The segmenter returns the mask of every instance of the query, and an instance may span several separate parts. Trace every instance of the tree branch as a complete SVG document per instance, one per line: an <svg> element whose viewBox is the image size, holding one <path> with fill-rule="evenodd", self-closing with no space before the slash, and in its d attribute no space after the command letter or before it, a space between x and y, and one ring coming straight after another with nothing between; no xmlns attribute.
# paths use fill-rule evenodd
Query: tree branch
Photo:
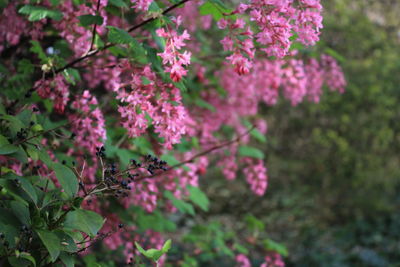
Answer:
<svg viewBox="0 0 400 267"><path fill-rule="evenodd" d="M186 164L194 161L195 159L208 154L216 150L223 148L232 144L240 141L240 139L247 135L253 130L256 128L254 125L252 127L242 134L235 138L231 140L218 145L216 145L206 150L200 152L196 154L190 158L186 160L176 164L167 169L166 171L154 174L150 176L145 176L136 178L134 181L137 182L146 179L161 175L174 169L182 166Z"/></svg>

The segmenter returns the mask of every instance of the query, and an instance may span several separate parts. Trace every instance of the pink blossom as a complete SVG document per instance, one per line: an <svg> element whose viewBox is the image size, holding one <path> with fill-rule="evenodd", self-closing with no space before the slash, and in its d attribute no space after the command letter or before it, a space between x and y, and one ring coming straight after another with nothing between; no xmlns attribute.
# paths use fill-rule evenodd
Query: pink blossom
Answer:
<svg viewBox="0 0 400 267"><path fill-rule="evenodd" d="M191 53L185 50L183 54L179 51L186 45L185 41L190 39L190 36L185 29L182 34L179 35L175 30L167 30L167 32L164 28L160 28L156 30L157 35L166 39L165 48L163 52L158 54L163 60L163 64L166 65L165 71L170 73L171 79L175 82L179 82L183 76L185 76L187 72L183 66L186 66L190 64ZM177 28L181 22L181 18L178 16L175 21Z"/></svg>
<svg viewBox="0 0 400 267"><path fill-rule="evenodd" d="M153 1L151 0L132 0L130 1L134 4L134 8L139 11L146 11L150 8L149 7Z"/></svg>
<svg viewBox="0 0 400 267"><path fill-rule="evenodd" d="M69 99L69 90L64 78L62 74L57 74L53 79L47 80L40 80L35 83L34 87L37 88L37 92L40 97L46 99L50 99L54 101L54 108L58 113L63 113Z"/></svg>
<svg viewBox="0 0 400 267"><path fill-rule="evenodd" d="M239 255L236 255L235 259L237 264L235 265L238 267L251 267L251 265L250 261L246 255L242 254L237 254Z"/></svg>
<svg viewBox="0 0 400 267"><path fill-rule="evenodd" d="M246 180L250 185L251 189L256 195L260 196L264 195L265 192L267 188L268 183L267 179L267 171L262 161L261 160L245 159L244 158L244 162L249 165L243 169L243 172L245 176Z"/></svg>

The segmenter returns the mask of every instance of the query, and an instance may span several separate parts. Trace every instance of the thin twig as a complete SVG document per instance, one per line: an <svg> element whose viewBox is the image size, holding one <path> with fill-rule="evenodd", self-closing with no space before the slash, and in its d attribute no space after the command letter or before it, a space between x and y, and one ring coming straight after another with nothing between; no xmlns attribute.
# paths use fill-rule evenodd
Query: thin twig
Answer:
<svg viewBox="0 0 400 267"><path fill-rule="evenodd" d="M93 47L95 40L96 35L97 23L95 23L93 27L92 34L92 38L89 50L88 49L88 54L93 48ZM100 5L100 0L98 0L97 5L96 12L96 16L99 11Z"/></svg>
<svg viewBox="0 0 400 267"><path fill-rule="evenodd" d="M53 128L39 133L35 135L25 138L15 143L14 145L19 145L28 141L32 139L40 136L63 127L68 125L72 122L70 121L66 123Z"/></svg>
<svg viewBox="0 0 400 267"><path fill-rule="evenodd" d="M166 171L154 174L150 176L147 176L139 177L134 180L135 182L161 175L174 169L194 161L195 159L208 154L216 150L223 148L232 144L240 141L240 139L247 135L253 130L256 128L254 125L252 127L242 134L235 138L231 140L218 145L212 147L206 150L200 152L196 154L190 158L186 160L176 164L168 168Z"/></svg>

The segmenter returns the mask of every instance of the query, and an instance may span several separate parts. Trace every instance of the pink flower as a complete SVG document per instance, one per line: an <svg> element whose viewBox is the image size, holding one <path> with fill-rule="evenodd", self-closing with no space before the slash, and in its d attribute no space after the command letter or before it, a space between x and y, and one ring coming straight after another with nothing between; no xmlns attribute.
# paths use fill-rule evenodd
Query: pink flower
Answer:
<svg viewBox="0 0 400 267"><path fill-rule="evenodd" d="M35 83L34 87L37 88L37 92L40 97L46 99L50 99L54 101L54 109L59 113L63 113L69 99L69 90L64 78L62 74L57 74L53 79L49 80L40 80Z"/></svg>
<svg viewBox="0 0 400 267"><path fill-rule="evenodd" d="M149 7L153 1L151 0L132 0L130 1L134 4L134 8L138 11L146 11L150 8Z"/></svg>
<svg viewBox="0 0 400 267"><path fill-rule="evenodd" d="M122 126L127 129L129 137L136 137L145 133L149 124L146 116L151 117L155 132L164 139L164 144L166 148L171 149L173 144L179 143L182 136L187 133L187 123L191 120L184 105L183 107L180 91L171 84L165 84L162 80L158 79L148 66L142 69L136 69L132 70L128 64L125 70L132 73L130 82L131 90L123 87L115 89L117 93L117 99L121 100L121 104L118 108L122 118ZM187 73L180 65L174 65L171 71L172 79L179 79L174 76L181 76ZM141 79L144 77L148 80L145 82ZM174 106L171 102L175 102Z"/></svg>
<svg viewBox="0 0 400 267"><path fill-rule="evenodd" d="M265 192L267 188L268 183L267 178L267 171L262 161L260 160L254 160L249 158L243 160L249 165L243 169L243 172L246 178L246 180L250 185L251 189L256 195L260 196L264 195Z"/></svg>
<svg viewBox="0 0 400 267"><path fill-rule="evenodd" d="M166 31L163 27L156 30L157 35L166 39L166 43L165 48L163 52L158 54L163 60L163 65L168 65L165 70L165 71L170 73L171 79L175 82L179 82L183 76L185 76L187 72L183 66L186 66L190 64L191 53L186 51L182 53L179 51L186 45L185 41L190 39L190 36L186 30L180 35L174 30ZM180 15L175 20L177 28L181 22Z"/></svg>
<svg viewBox="0 0 400 267"><path fill-rule="evenodd" d="M237 254L239 255L236 255L235 259L237 264L235 265L238 267L251 267L251 265L250 261L246 255L242 254Z"/></svg>

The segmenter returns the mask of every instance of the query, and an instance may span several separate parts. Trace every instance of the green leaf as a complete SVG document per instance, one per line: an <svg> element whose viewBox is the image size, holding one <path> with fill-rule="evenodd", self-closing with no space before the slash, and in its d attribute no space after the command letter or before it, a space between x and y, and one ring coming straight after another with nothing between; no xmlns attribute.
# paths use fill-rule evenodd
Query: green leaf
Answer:
<svg viewBox="0 0 400 267"><path fill-rule="evenodd" d="M30 225L31 223L29 209L27 206L18 201L11 201L10 203L11 209L12 211L22 224L26 225Z"/></svg>
<svg viewBox="0 0 400 267"><path fill-rule="evenodd" d="M140 209L136 210L134 210L134 212L137 216L136 223L140 230L141 231L145 231L149 229L153 230L157 232L172 232L176 230L176 224L172 221L164 217L159 211L155 211L150 214Z"/></svg>
<svg viewBox="0 0 400 267"><path fill-rule="evenodd" d="M66 267L74 267L75 263L74 257L70 254L63 252L61 252L60 257L61 261L65 264Z"/></svg>
<svg viewBox="0 0 400 267"><path fill-rule="evenodd" d="M19 147L15 145L11 144L8 144L0 146L0 155L6 155L14 153L18 151L19 149Z"/></svg>
<svg viewBox="0 0 400 267"><path fill-rule="evenodd" d="M52 163L52 168L55 172L57 180L59 181L62 188L68 196L72 197L77 193L78 189L78 182L77 178L71 169L59 163Z"/></svg>
<svg viewBox="0 0 400 267"><path fill-rule="evenodd" d="M175 156L171 154L164 154L159 158L162 160L166 161L169 166L173 166L179 164L180 162L181 161L177 160Z"/></svg>
<svg viewBox="0 0 400 267"><path fill-rule="evenodd" d="M248 146L240 146L238 150L238 152L239 156L244 157L250 157L259 159L263 159L264 157L264 153L260 150L256 148Z"/></svg>
<svg viewBox="0 0 400 267"><path fill-rule="evenodd" d="M111 26L107 26L107 27L109 30L108 34L108 38L109 42L117 44L127 44L134 43L136 40L126 31L122 29L115 27Z"/></svg>
<svg viewBox="0 0 400 267"><path fill-rule="evenodd" d="M43 149L39 150L38 149L38 154L39 158L43 163L47 165L50 169L53 164L53 162L47 152Z"/></svg>
<svg viewBox="0 0 400 267"><path fill-rule="evenodd" d="M67 228L81 231L93 237L98 233L102 226L104 221L102 217L98 214L92 211L80 209L67 213L66 219L64 225Z"/></svg>
<svg viewBox="0 0 400 267"><path fill-rule="evenodd" d="M17 11L21 14L29 15L28 20L31 21L37 21L46 18L50 18L58 21L62 19L63 15L60 11L47 9L46 7L40 6L26 5L21 8Z"/></svg>
<svg viewBox="0 0 400 267"><path fill-rule="evenodd" d="M28 109L24 109L24 110L19 113L18 113L16 117L23 123L25 127L28 127L31 121L32 113L32 111Z"/></svg>
<svg viewBox="0 0 400 267"><path fill-rule="evenodd" d="M270 239L267 239L263 241L263 244L266 250L273 251L274 251L281 255L285 257L288 256L288 251L286 247L284 245L274 241Z"/></svg>
<svg viewBox="0 0 400 267"><path fill-rule="evenodd" d="M148 9L148 12L155 13L161 13L162 11L161 9L156 2L157 1L152 1Z"/></svg>
<svg viewBox="0 0 400 267"><path fill-rule="evenodd" d="M264 134L262 134L259 130L255 128L256 129L254 129L250 132L251 136L258 140L259 141L263 143L266 143L267 140Z"/></svg>
<svg viewBox="0 0 400 267"><path fill-rule="evenodd" d="M234 243L233 248L237 250L239 253L243 254L248 255L249 251L247 248L238 243Z"/></svg>
<svg viewBox="0 0 400 267"><path fill-rule="evenodd" d="M208 211L209 207L209 200L203 191L198 187L190 186L190 185L187 187L189 192L190 193L189 198L192 202L201 208L202 210L207 211Z"/></svg>
<svg viewBox="0 0 400 267"><path fill-rule="evenodd" d="M346 62L346 59L335 50L331 48L325 48L325 53L331 56L337 60L342 63Z"/></svg>
<svg viewBox="0 0 400 267"><path fill-rule="evenodd" d="M32 184L27 179L23 178L19 178L20 184L21 182L21 187L33 202L36 204L38 199L36 191Z"/></svg>
<svg viewBox="0 0 400 267"><path fill-rule="evenodd" d="M63 70L63 74L66 79L70 84L75 85L77 81L80 81L81 79L79 72L77 69L70 68Z"/></svg>
<svg viewBox="0 0 400 267"><path fill-rule="evenodd" d="M123 0L108 0L108 3L117 7L129 7L126 4Z"/></svg>
<svg viewBox="0 0 400 267"><path fill-rule="evenodd" d="M194 216L195 214L195 212L193 207L191 204L179 199L175 198L171 192L166 190L164 194L166 198L170 200L175 207L181 212L183 213L187 213Z"/></svg>
<svg viewBox="0 0 400 267"><path fill-rule="evenodd" d="M164 244L161 250L164 254L168 252L171 247L172 242L171 239L168 239Z"/></svg>
<svg viewBox="0 0 400 267"><path fill-rule="evenodd" d="M27 206L29 205L27 201L23 198L23 193L19 187L17 186L13 180L5 179L0 179L0 186L5 188L7 191L5 192L15 198L14 199L19 201L23 203L23 204ZM10 174L12 173L7 173Z"/></svg>
<svg viewBox="0 0 400 267"><path fill-rule="evenodd" d="M264 223L260 220L255 217L256 216L251 215L247 215L245 218L246 224L247 222L247 227L253 230L263 231L265 227Z"/></svg>
<svg viewBox="0 0 400 267"><path fill-rule="evenodd" d="M98 15L93 15L88 14L84 15L78 16L79 21L82 26L87 26L95 24L98 25L102 25L104 20L103 21L103 17Z"/></svg>
<svg viewBox="0 0 400 267"><path fill-rule="evenodd" d="M34 266L36 266L36 262L35 258L30 255L29 253L25 252L21 252L19 256L19 257L30 261L33 265Z"/></svg>
<svg viewBox="0 0 400 267"><path fill-rule="evenodd" d="M233 10L229 10L227 6L220 0L211 0L209 1L217 5L221 10L222 11L225 13L231 13L232 11Z"/></svg>
<svg viewBox="0 0 400 267"><path fill-rule="evenodd" d="M141 254L145 255L146 252L147 251L143 249L140 245L141 244L138 244L135 240L135 245L138 250Z"/></svg>
<svg viewBox="0 0 400 267"><path fill-rule="evenodd" d="M5 240L10 243L10 247L14 247L15 245L15 241L19 239L18 238L20 235L20 225L17 219L15 217L15 223L11 224L12 223L5 223L3 222L4 218L1 218L0 219L0 230L5 236L4 240ZM15 216L8 211L9 210L1 209L0 207L1 215L2 213L2 217L10 215L14 217ZM3 211L7 211L4 214Z"/></svg>
<svg viewBox="0 0 400 267"><path fill-rule="evenodd" d="M25 258L15 256L11 256L7 258L8 261L11 266L15 267L28 266L32 266L32 262L29 260Z"/></svg>
<svg viewBox="0 0 400 267"><path fill-rule="evenodd" d="M209 2L204 2L206 3L202 4L199 8L200 15L210 15L215 19L213 20L218 21L223 18L223 15L221 11L213 3Z"/></svg>
<svg viewBox="0 0 400 267"><path fill-rule="evenodd" d="M75 242L71 236L63 231L59 230L58 229L55 233L58 237L61 242L60 250L72 253L76 252L78 249L75 243Z"/></svg>
<svg viewBox="0 0 400 267"><path fill-rule="evenodd" d="M30 42L32 46L30 49L30 51L36 54L42 62L42 63L46 62L48 57L47 57L40 44L38 41L32 41L34 40L30 41Z"/></svg>
<svg viewBox="0 0 400 267"><path fill-rule="evenodd" d="M135 241L135 245L139 252L146 257L153 260L153 261L157 262L161 256L168 252L171 246L171 241L169 238L164 244L162 249L160 250L155 249L151 248L152 249L145 250L136 242Z"/></svg>
<svg viewBox="0 0 400 267"><path fill-rule="evenodd" d="M9 144L9 142L7 138L0 134L0 147L6 144Z"/></svg>
<svg viewBox="0 0 400 267"><path fill-rule="evenodd" d="M25 164L28 163L28 159L27 155L25 151L22 147L21 145L19 146L17 151L11 154L9 154L9 156L17 159L21 162Z"/></svg>
<svg viewBox="0 0 400 267"><path fill-rule="evenodd" d="M37 149L31 146L28 146L26 149L26 151L28 155L31 159L36 161L37 160L39 159L39 155L38 154Z"/></svg>
<svg viewBox="0 0 400 267"><path fill-rule="evenodd" d="M60 253L61 243L57 235L56 234L46 230L36 230L36 232L44 245L50 254L51 260L53 263L57 259Z"/></svg>
<svg viewBox="0 0 400 267"><path fill-rule="evenodd" d="M214 106L200 98L196 98L195 100L195 104L200 107L205 108L213 112L217 111L216 110Z"/></svg>
<svg viewBox="0 0 400 267"><path fill-rule="evenodd" d="M263 143L266 143L266 139L265 135L260 132L257 128L253 128L250 132L250 135L259 141ZM248 120L244 118L242 121L243 125L247 127L250 130L253 126L253 124Z"/></svg>
<svg viewBox="0 0 400 267"><path fill-rule="evenodd" d="M11 138L12 137L16 137L17 133L18 132L23 128L26 126L15 116L7 115L3 115L1 118L5 120L9 121L10 125Z"/></svg>

